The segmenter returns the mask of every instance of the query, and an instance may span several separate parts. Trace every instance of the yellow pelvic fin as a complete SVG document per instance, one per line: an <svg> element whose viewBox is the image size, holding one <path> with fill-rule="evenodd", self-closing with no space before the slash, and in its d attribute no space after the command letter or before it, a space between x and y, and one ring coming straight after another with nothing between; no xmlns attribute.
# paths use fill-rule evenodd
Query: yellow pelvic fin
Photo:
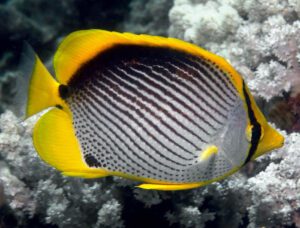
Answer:
<svg viewBox="0 0 300 228"><path fill-rule="evenodd" d="M58 92L58 88L59 84L51 75L39 58L29 46L26 51L26 55L29 59L26 61L33 61L33 68L31 72L31 77L29 83L28 90L27 105L26 109L25 118L27 118L49 107L57 105L62 105L63 102L59 96Z"/></svg>
<svg viewBox="0 0 300 228"><path fill-rule="evenodd" d="M201 184L196 183L193 183L189 184L168 184L170 185L162 184L142 184L136 187L148 190L160 190L164 191L181 190L186 190L196 188L201 186Z"/></svg>
<svg viewBox="0 0 300 228"><path fill-rule="evenodd" d="M64 172L62 173L66 176L76 177L85 178L90 178L88 179L95 178L100 178L108 176L108 173L106 171L100 172L102 171L99 171L94 173L92 172Z"/></svg>
<svg viewBox="0 0 300 228"><path fill-rule="evenodd" d="M210 145L210 146L206 148L203 152L200 153L199 157L199 161L202 161L207 160L211 157L217 154L218 150L218 147L214 145Z"/></svg>
<svg viewBox="0 0 300 228"><path fill-rule="evenodd" d="M107 171L100 169L92 168L88 167L83 158L78 140L77 140L70 115L66 112L57 108L54 108L42 116L37 123L33 132L33 143L40 157L47 163L64 173L65 175L82 177L89 178L102 177L108 175Z"/></svg>
<svg viewBox="0 0 300 228"><path fill-rule="evenodd" d="M54 67L57 79L62 84L67 84L74 74L83 64L92 59L97 55L106 50L116 45L139 45L170 48L202 57L215 63L231 75L235 77L234 83L238 83L241 87L242 82L240 76L226 60L193 44L173 38L169 38L149 35L139 35L128 33L120 33L94 29L92 30L85 30L73 32L64 39L60 45L54 57Z"/></svg>
<svg viewBox="0 0 300 228"><path fill-rule="evenodd" d="M143 181L147 182L136 187L148 190L161 190L163 191L186 190L201 187L217 181L219 181L229 176L238 171L241 167L236 167L231 170L223 175L215 178L213 179L203 181L195 183L175 184L177 183L159 183L149 182L154 180L144 179Z"/></svg>

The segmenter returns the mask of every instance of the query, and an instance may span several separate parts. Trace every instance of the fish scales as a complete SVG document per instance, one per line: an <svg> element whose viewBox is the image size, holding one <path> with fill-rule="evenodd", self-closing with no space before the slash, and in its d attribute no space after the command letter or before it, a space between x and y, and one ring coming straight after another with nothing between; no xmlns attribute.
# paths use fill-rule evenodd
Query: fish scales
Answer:
<svg viewBox="0 0 300 228"><path fill-rule="evenodd" d="M121 172L127 172L131 175L138 175L170 181L191 182L202 180L209 177L204 175L196 168L194 172L190 172L191 167L197 167L199 154L207 144L211 137L223 128L230 112L239 98L236 91L232 91L225 80L221 81L221 77L229 77L215 68L221 76L214 76L208 67L208 63L203 65L204 60L193 57L188 54L166 49L141 47L120 46L108 51L107 58L103 52L98 59L84 65L69 83L73 93L67 101L73 113L76 133L81 145L90 145L89 139L95 134L102 135L104 131L110 138L103 136L104 141L98 140L96 145L89 147L81 146L85 157L94 156L92 166L105 168L112 171ZM109 153L115 162L112 166L111 157L103 156L102 147L107 144L111 149L114 144L122 145L123 150L115 149ZM84 119L89 122L86 132L82 133L76 119ZM88 106L94 112L77 112L80 103L84 103L83 110ZM150 69L156 66L164 71L159 73ZM173 64L167 63L181 63L180 70ZM140 166L128 164L135 160ZM221 89L227 92L226 96L222 96ZM209 93L210 99L206 97L206 102L202 102ZM125 162L126 165L123 169L120 165ZM233 166L227 165L228 171ZM189 91L197 91L195 95ZM133 167L128 171L125 167ZM94 72L91 78L89 72ZM199 64L202 68L196 68ZM213 175L210 171L207 175ZM122 55L122 58L115 58ZM122 160L118 159L123 155ZM224 162L221 158L219 162Z"/></svg>

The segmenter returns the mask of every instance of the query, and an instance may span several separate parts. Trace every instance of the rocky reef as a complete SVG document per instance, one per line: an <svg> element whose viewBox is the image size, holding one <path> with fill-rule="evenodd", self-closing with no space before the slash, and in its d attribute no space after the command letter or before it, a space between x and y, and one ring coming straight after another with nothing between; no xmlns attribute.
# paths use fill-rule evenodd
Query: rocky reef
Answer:
<svg viewBox="0 0 300 228"><path fill-rule="evenodd" d="M0 95L1 106L0 127L0 227L173 227L300 227L300 136L299 132L300 98L300 3L296 0L151 0L116 0L106 1L84 0L51 1L39 0L1 0L0 5ZM14 83L19 74L17 68L23 40L29 42L51 69L50 60L60 39L73 30L95 28L172 36L195 43L226 58L244 77L263 111L272 122L282 129L286 139L285 146L250 163L239 172L227 179L198 189L174 192L147 191L135 188L136 183L116 177L90 180L63 176L40 160L32 145L32 128L38 117L34 117L22 122L8 109L13 108L10 98L14 95Z"/></svg>

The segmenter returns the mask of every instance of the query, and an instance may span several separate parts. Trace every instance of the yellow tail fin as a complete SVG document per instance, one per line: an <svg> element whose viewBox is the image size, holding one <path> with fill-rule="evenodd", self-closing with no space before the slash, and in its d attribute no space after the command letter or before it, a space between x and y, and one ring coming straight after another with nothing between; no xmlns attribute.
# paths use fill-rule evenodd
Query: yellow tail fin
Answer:
<svg viewBox="0 0 300 228"><path fill-rule="evenodd" d="M27 104L26 108L25 119L49 107L62 104L63 102L59 96L59 92L58 90L59 84L51 75L39 58L34 52L30 46L26 44L24 56L26 62L25 67L32 69L22 69L25 71L31 70L30 76L30 80L24 83L29 83L27 88ZM24 84L23 87L27 87ZM27 63L30 62L30 64Z"/></svg>

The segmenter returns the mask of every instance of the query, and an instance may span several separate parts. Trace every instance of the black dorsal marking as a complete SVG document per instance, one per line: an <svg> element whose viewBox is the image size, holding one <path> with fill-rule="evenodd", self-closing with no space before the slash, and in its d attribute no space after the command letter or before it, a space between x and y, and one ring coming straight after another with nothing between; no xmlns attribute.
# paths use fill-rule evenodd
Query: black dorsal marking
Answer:
<svg viewBox="0 0 300 228"><path fill-rule="evenodd" d="M244 165L250 161L253 156L254 155L259 143L261 135L261 126L257 120L254 114L251 104L250 98L248 93L245 87L246 86L244 80L243 83L243 91L245 98L246 103L248 110L248 115L250 122L250 123L253 127L252 126L252 131L251 144L248 155L244 163Z"/></svg>
<svg viewBox="0 0 300 228"><path fill-rule="evenodd" d="M179 59L194 57L190 54L183 51L176 50L171 48L163 47L144 46L136 45L129 45L119 44L102 52L90 60L82 64L80 67L69 80L68 85L72 88L80 88L83 86L84 82L88 81L92 77L99 76L101 72L98 71L105 68L112 69L114 66L119 65L125 60L128 65L134 64L138 59L145 61L148 59L153 60L157 60L160 62L165 62L166 59L178 58ZM146 64L148 62L143 62Z"/></svg>

